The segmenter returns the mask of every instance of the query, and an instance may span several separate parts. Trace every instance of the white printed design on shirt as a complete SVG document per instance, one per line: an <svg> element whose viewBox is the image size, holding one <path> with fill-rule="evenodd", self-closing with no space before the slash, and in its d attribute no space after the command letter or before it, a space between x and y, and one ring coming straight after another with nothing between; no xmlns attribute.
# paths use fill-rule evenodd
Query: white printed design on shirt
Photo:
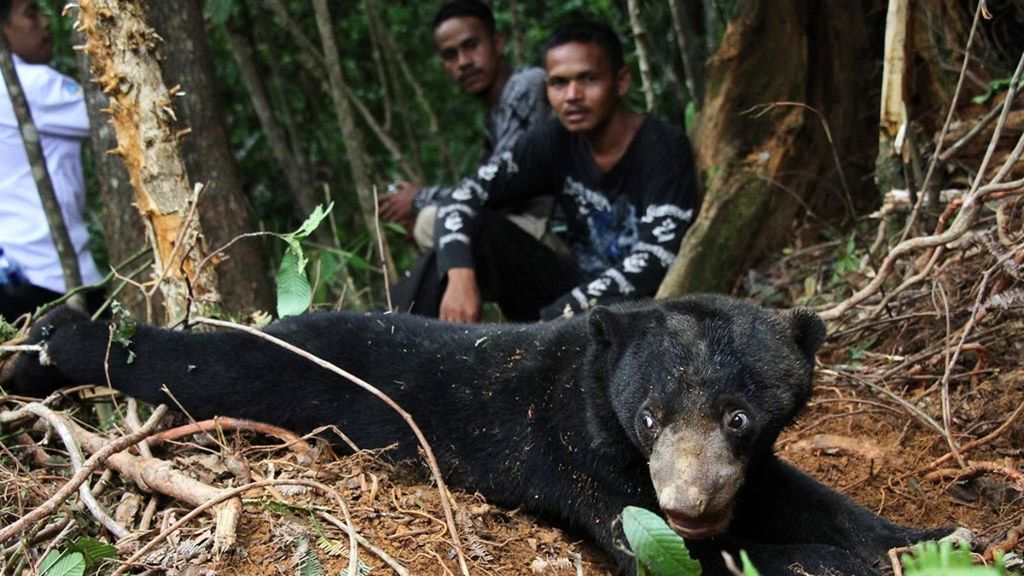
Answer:
<svg viewBox="0 0 1024 576"><path fill-rule="evenodd" d="M577 211L580 215L585 217L593 211L611 211L611 206L608 200L604 195L589 189L584 185L570 177L566 177L562 193L574 199L577 206Z"/></svg>
<svg viewBox="0 0 1024 576"><path fill-rule="evenodd" d="M692 220L694 213L693 209L688 209L684 210L676 205L666 204L660 205L652 205L648 207L641 221L649 224L654 222L657 218L670 217L687 222Z"/></svg>
<svg viewBox="0 0 1024 576"><path fill-rule="evenodd" d="M635 252L632 253L624 259L622 265L625 272L632 274L639 274L649 265L650 254L646 252Z"/></svg>
<svg viewBox="0 0 1024 576"><path fill-rule="evenodd" d="M670 266L675 258L675 254L659 246L641 242L639 242L633 247L634 253L648 253L657 258L664 267Z"/></svg>

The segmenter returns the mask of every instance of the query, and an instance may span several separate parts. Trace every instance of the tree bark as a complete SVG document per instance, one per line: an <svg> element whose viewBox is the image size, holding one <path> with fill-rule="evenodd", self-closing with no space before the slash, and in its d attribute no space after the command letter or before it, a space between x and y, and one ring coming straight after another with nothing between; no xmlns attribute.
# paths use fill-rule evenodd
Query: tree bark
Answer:
<svg viewBox="0 0 1024 576"><path fill-rule="evenodd" d="M708 89L695 136L695 149L707 192L701 214L688 233L658 295L662 297L697 291L727 291L758 257L793 237L793 219L802 208L827 216L848 203L839 193L849 181L859 185L852 191L856 199L874 200L877 191L863 178L871 169L878 134L872 124L860 120L877 114L878 102L858 97L869 89L871 63L866 22L872 0L830 3L826 8L811 0L740 0L714 57L708 65ZM755 116L750 109L773 103L798 103L777 106ZM836 169L836 157L844 159L845 178ZM826 121L833 139L830 143L821 122Z"/></svg>
<svg viewBox="0 0 1024 576"><path fill-rule="evenodd" d="M104 91L111 99L111 114L118 140L117 152L124 159L135 194L136 204L143 217L154 253L155 265L166 308L168 324L184 318L191 304L202 315L215 313L221 300L214 266L199 266L207 254L201 226L194 214L194 197L184 165L178 153L171 93L165 86L155 54L158 37L146 24L144 9L139 0L81 0L79 4L79 24L86 37L85 49L91 57L94 75Z"/></svg>
<svg viewBox="0 0 1024 576"><path fill-rule="evenodd" d="M206 187L200 200L199 215L210 248L219 249L238 236L253 231L241 177L229 142L204 26L201 0L184 0L176 2L149 2L148 22L165 42L160 46L161 70L168 86L180 86L182 90L173 101L180 125L190 132L179 141L179 149L191 182L201 183ZM260 241L248 240L235 244L218 258L225 257L216 267L223 304L227 310L271 309L274 301L271 278Z"/></svg>
<svg viewBox="0 0 1024 576"><path fill-rule="evenodd" d="M28 159L59 259L65 283L65 290L69 291L82 285L82 279L77 254L71 241L47 168L40 135L34 122L23 90L20 83L6 37L0 30L0 68L10 96ZM72 297L71 304L77 308L84 309L84 300L79 297Z"/></svg>
<svg viewBox="0 0 1024 576"><path fill-rule="evenodd" d="M700 49L696 28L693 24L683 0L667 0L673 20L674 34L686 76L685 83L689 90L690 96L698 109L702 108L704 99L705 81L704 51Z"/></svg>
<svg viewBox="0 0 1024 576"><path fill-rule="evenodd" d="M82 81L90 123L90 144L95 175L103 208L103 220L106 250L111 267L120 275L129 276L136 271L133 266L123 270L117 268L118 264L126 261L147 246L146 230L141 215L134 205L135 200L128 173L123 160L115 151L117 147L117 138L108 113L111 104L96 82ZM121 280L115 278L110 296L136 317L152 323L156 316L163 317L164 311L161 298L152 298L147 301L143 290L133 289L116 292ZM90 76L91 65L89 55L84 51L76 51L76 62L80 77L87 80ZM74 31L73 38L74 45L84 45L85 37L78 31Z"/></svg>

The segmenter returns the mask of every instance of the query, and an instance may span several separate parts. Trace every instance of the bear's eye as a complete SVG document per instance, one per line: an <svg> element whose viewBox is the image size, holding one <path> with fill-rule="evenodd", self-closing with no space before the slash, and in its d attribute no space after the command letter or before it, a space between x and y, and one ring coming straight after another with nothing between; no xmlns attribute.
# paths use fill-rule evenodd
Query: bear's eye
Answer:
<svg viewBox="0 0 1024 576"><path fill-rule="evenodd" d="M742 410L737 410L725 415L726 425L730 430L737 432L743 431L748 425L750 419L748 414Z"/></svg>
<svg viewBox="0 0 1024 576"><path fill-rule="evenodd" d="M658 424L652 414L648 411L644 411L641 416L641 420L643 425L649 432L654 433L658 430Z"/></svg>

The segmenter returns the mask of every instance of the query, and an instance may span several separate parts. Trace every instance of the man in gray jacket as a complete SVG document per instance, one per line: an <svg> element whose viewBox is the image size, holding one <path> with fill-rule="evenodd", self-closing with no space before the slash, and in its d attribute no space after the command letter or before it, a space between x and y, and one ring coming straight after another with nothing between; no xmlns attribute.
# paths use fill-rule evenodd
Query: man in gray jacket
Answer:
<svg viewBox="0 0 1024 576"><path fill-rule="evenodd" d="M514 71L504 56L505 38L496 28L493 12L479 0L453 0L440 7L433 20L434 39L446 73L467 92L479 100L486 109L486 130L485 153L479 171L493 170L500 155L511 150L521 135L551 116L545 93L544 70L534 67ZM415 240L422 249L433 248L435 216L438 202L462 183L451 186L422 186L406 181L397 181L394 192L380 199L380 212L382 219L400 223L411 229ZM537 239L544 234L552 205L550 196L535 200L507 214L511 220Z"/></svg>

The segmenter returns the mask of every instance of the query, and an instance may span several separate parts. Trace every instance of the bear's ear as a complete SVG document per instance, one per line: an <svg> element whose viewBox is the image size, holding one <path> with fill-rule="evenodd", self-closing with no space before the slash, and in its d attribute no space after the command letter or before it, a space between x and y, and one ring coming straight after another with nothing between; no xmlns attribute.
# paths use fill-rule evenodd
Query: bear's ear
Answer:
<svg viewBox="0 0 1024 576"><path fill-rule="evenodd" d="M813 364L815 355L826 338L826 328L823 322L817 314L806 308L796 308L782 314L782 318L788 326L791 337L797 346L809 361Z"/></svg>

